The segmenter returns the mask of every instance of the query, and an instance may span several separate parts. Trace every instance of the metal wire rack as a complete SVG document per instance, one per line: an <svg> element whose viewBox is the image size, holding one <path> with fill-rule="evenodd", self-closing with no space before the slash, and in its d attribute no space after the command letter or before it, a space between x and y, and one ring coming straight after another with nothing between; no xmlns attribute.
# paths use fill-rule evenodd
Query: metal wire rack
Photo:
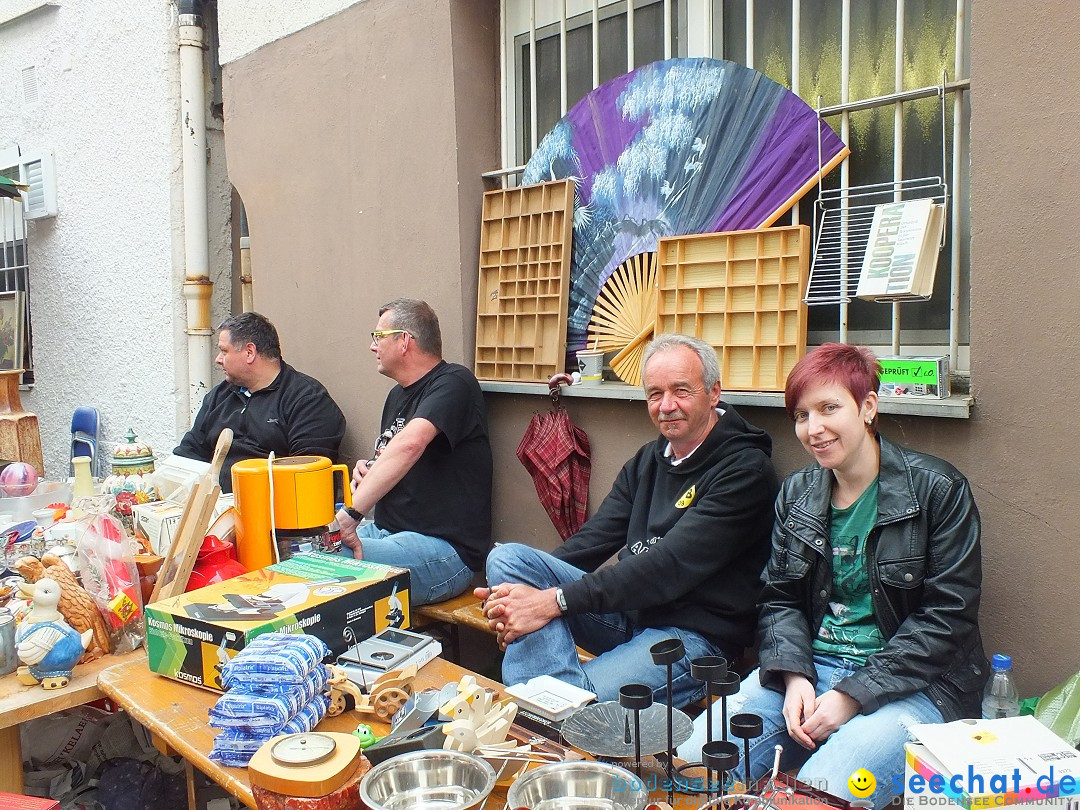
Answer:
<svg viewBox="0 0 1080 810"><path fill-rule="evenodd" d="M937 176L828 189L823 189L821 177L814 221L814 252L804 302L808 305L833 305L850 302L858 286L875 211L881 205L894 202L928 199L943 207L942 221L947 221L950 196L949 187L943 178L947 177L946 166L945 103L947 75L943 75L942 82L937 88L941 109L942 134L941 174ZM874 299L887 302L926 300L925 296L906 295ZM943 227L939 247L944 247L945 231Z"/></svg>
<svg viewBox="0 0 1080 810"><path fill-rule="evenodd" d="M948 186L940 176L829 190L822 190L817 201L817 214L815 218L814 253L804 302L808 305L848 303L858 286L864 257L875 211L879 205L904 200L929 199L947 209L949 200ZM877 300L925 300L925 296L895 296ZM945 242L943 228L941 246Z"/></svg>

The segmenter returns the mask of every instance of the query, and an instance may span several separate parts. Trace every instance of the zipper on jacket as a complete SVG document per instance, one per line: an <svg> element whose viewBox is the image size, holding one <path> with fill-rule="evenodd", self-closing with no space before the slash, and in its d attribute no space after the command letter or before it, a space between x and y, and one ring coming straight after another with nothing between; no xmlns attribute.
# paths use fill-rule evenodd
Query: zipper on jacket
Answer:
<svg viewBox="0 0 1080 810"><path fill-rule="evenodd" d="M888 525L896 521L890 520L884 523L876 524L872 529L867 539L864 557L867 570L868 581L872 582L872 599L875 604L875 620L883 639L888 639L895 634L901 623L897 612L895 608L882 592L884 587L879 574L876 562L876 547L881 533L880 529L882 525ZM882 614L881 605L887 607L894 623L894 629L888 634L878 617ZM870 548L873 541L873 549Z"/></svg>

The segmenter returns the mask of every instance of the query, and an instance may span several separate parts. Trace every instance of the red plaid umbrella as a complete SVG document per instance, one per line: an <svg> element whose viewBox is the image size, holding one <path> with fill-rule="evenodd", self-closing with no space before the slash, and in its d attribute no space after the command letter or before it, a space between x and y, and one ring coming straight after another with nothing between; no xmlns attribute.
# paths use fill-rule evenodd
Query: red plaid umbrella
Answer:
<svg viewBox="0 0 1080 810"><path fill-rule="evenodd" d="M516 455L532 476L540 500L563 540L575 533L586 520L588 488L591 471L590 447L586 433L572 423L567 412L559 402L558 386L561 381L570 382L569 375L554 376L549 383L554 408L543 414L534 414L526 431L516 450Z"/></svg>

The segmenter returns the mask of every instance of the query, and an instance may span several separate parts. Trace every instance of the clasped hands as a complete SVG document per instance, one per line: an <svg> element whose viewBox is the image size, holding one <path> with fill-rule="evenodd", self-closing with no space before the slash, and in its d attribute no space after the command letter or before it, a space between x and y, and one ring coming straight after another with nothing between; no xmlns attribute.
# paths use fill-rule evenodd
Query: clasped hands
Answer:
<svg viewBox="0 0 1080 810"><path fill-rule="evenodd" d="M501 649L521 637L542 628L553 619L561 615L556 599L554 588L541 590L522 584L499 584L474 589L474 595L483 601L483 613L491 628L496 634Z"/></svg>
<svg viewBox="0 0 1080 810"><path fill-rule="evenodd" d="M818 697L812 682L803 675L787 672L783 713L789 734L797 743L810 750L814 750L846 722L860 712L860 703L845 693L834 689L829 690Z"/></svg>

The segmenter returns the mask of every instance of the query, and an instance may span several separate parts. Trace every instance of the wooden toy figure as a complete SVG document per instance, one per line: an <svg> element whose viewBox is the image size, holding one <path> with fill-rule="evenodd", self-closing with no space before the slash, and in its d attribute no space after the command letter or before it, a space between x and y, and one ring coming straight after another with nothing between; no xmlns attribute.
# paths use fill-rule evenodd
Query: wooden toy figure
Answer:
<svg viewBox="0 0 1080 810"><path fill-rule="evenodd" d="M72 670L93 638L93 630L88 629L80 634L65 621L57 609L61 596L61 588L55 580L44 578L35 583L32 610L17 630L16 647L19 658L25 665L18 668L16 675L20 682L27 685L41 684L47 690L63 688L70 682Z"/></svg>

